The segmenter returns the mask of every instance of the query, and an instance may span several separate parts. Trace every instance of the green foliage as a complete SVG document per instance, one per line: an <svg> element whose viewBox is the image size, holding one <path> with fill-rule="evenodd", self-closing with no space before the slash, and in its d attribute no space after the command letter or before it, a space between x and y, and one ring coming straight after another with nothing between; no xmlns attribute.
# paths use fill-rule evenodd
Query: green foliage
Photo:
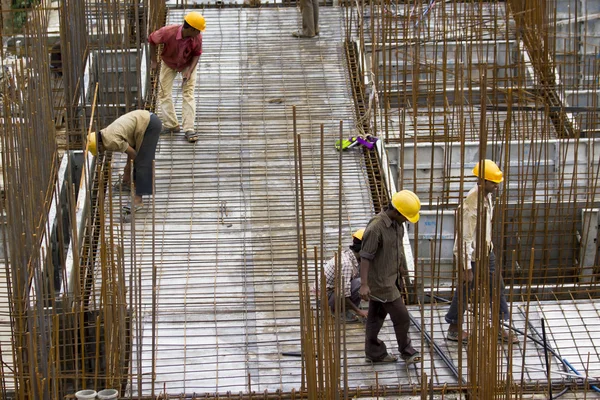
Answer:
<svg viewBox="0 0 600 400"><path fill-rule="evenodd" d="M28 13L23 9L28 9L35 5L39 4L39 0L12 0L11 7L14 11L12 14L12 26L15 31L21 31L25 25L27 21Z"/></svg>

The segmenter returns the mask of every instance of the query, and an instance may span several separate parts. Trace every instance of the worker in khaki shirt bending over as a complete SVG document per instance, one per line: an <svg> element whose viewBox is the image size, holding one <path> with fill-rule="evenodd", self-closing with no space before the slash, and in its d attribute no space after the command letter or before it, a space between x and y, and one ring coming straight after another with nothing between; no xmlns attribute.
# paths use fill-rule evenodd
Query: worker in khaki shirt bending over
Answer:
<svg viewBox="0 0 600 400"><path fill-rule="evenodd" d="M412 347L410 338L408 333L410 325L410 316L401 296L402 281L402 272L405 268L406 261L403 246L404 224L407 220L415 224L419 219L419 213L421 206L419 198L412 192L408 190L403 190L393 195L391 205L371 219L363 235L362 247L360 252L361 260L360 272L361 280L360 296L364 300L369 300L369 306L366 327L365 350L366 360L373 363L390 362L396 362L398 357L387 352L386 345L377 338L386 317L390 313L400 354L403 360L408 364L420 361L420 353Z"/></svg>
<svg viewBox="0 0 600 400"><path fill-rule="evenodd" d="M497 293L495 282L495 260L494 247L492 241L492 225L493 207L492 196L497 190L499 185L503 180L503 174L497 164L491 160L485 159L483 169L478 162L472 173L479 178L477 185L472 188L457 211L457 223L458 230L462 229L462 234L457 234L454 246L454 254L464 271L462 283L455 292L449 309L445 317L446 322L450 324L447 334L447 339L453 341L461 341L466 344L469 336L468 332L462 330L461 321L467 306L468 297L472 291L475 280L476 267L475 256L478 245L477 240L479 229L485 229L485 250L488 254L486 270L489 269L489 282L490 304L497 299L499 300L499 317L501 321L508 320L509 316L509 310L504 291L504 284L501 274L499 278L499 293ZM500 340L518 343L517 337L501 328L499 335ZM478 216L482 212L484 227L478 227ZM479 190L483 190L483 204L479 203Z"/></svg>
<svg viewBox="0 0 600 400"><path fill-rule="evenodd" d="M143 110L136 110L123 115L105 128L98 132L91 132L88 136L88 149L94 156L100 151L119 151L128 154L127 162L122 180L116 187L123 190L128 190L130 186L131 165L133 161L133 177L136 191L133 206L137 212L143 207L142 195L153 195L153 163L157 145L162 127L160 119L153 113ZM123 207L126 212L131 212L132 204L128 204Z"/></svg>

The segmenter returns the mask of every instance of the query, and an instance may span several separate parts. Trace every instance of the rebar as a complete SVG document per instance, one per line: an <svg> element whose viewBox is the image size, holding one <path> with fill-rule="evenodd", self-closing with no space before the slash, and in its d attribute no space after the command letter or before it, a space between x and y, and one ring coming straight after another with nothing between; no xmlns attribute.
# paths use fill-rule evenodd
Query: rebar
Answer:
<svg viewBox="0 0 600 400"><path fill-rule="evenodd" d="M12 63L2 82L2 147L5 283L1 285L3 332L10 332L10 340L1 337L0 397L59 399L80 389L114 387L126 398L297 398L326 399L407 394L466 393L477 398L520 397L533 392L588 389L595 381L557 374L557 364L545 369L527 334L536 314L544 318L548 342L586 377L599 377L598 330L598 249L587 245L597 239L599 156L597 98L599 71L594 23L599 17L580 6L567 7L563 1L394 2L389 0L321 5L321 37L302 41L286 35L301 19L292 4L202 4L208 22L198 74L196 125L203 140L192 146L177 135L161 136L155 167L155 193L142 211L124 220L121 207L133 194L114 191L126 158L119 154L91 157L84 151L87 133L101 129L121 114L139 108L154 109L158 77L146 71L146 34L168 23L180 23L191 4L153 0L63 1L56 7L34 6L22 33L4 31L0 60ZM408 226L410 265L404 294L413 317L412 337L425 359L420 365L405 369L402 364L373 366L364 363L364 327L344 323L345 306L339 281L334 313L316 303L327 298L325 287L312 287L328 259L339 256L354 232L387 205L391 192L406 188L416 191L423 205L420 224ZM476 161L493 158L504 170L505 181L495 201L494 238L498 267L506 280L512 310L508 325L520 333L521 342L513 346L499 343L498 299L488 299L501 283L480 272L477 286L464 319L474 340L467 346L445 342L445 304L465 274L456 267L451 243L462 228L453 214L475 181L470 173ZM336 153L334 141L367 134L380 140L374 151L359 147ZM85 160L79 166L70 160L65 177L60 176L62 152ZM393 331L386 322L381 336L394 349ZM475 254L482 269L488 254L480 247ZM176 80L174 95L180 112L181 80ZM525 316L512 312L524 305Z"/></svg>

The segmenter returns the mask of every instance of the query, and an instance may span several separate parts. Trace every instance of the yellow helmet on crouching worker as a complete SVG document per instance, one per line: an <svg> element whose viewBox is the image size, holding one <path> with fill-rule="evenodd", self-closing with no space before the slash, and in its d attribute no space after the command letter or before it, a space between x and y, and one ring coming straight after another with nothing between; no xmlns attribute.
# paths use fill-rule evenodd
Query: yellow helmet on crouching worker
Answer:
<svg viewBox="0 0 600 400"><path fill-rule="evenodd" d="M96 132L91 132L88 134L87 141L87 147L88 151L92 153L95 156L97 156L97 137Z"/></svg>
<svg viewBox="0 0 600 400"><path fill-rule="evenodd" d="M418 221L420 217L419 213L421 206L420 200L416 194L409 190L403 190L395 193L392 197L392 206L409 221L414 224Z"/></svg>
<svg viewBox="0 0 600 400"><path fill-rule="evenodd" d="M350 249L356 253L359 253L362 247L362 240L365 229L360 229L356 231L355 231L352 236L353 237L353 241L352 245L349 246Z"/></svg>
<svg viewBox="0 0 600 400"><path fill-rule="evenodd" d="M201 13L193 11L185 15L184 19L190 26L199 31L205 31L206 23L205 24L205 19Z"/></svg>
<svg viewBox="0 0 600 400"><path fill-rule="evenodd" d="M484 163L483 174L485 175L481 177L480 162L477 163L472 172L476 176L495 183L501 183L503 180L503 173L495 162L485 158Z"/></svg>
<svg viewBox="0 0 600 400"><path fill-rule="evenodd" d="M362 241L363 235L365 231L364 227L363 229L358 230L353 233L352 237Z"/></svg>

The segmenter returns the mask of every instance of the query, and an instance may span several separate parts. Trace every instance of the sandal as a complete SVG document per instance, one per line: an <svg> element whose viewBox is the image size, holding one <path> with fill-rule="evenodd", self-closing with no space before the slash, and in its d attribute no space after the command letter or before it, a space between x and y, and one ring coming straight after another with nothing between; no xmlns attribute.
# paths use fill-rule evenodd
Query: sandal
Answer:
<svg viewBox="0 0 600 400"><path fill-rule="evenodd" d="M311 36L307 35L306 36L303 32L297 31L295 31L291 33L292 36L298 38L312 38L316 36L316 35Z"/></svg>
<svg viewBox="0 0 600 400"><path fill-rule="evenodd" d="M348 311L345 314L345 322L348 323L355 323L360 322L360 320L358 316L352 312Z"/></svg>
<svg viewBox="0 0 600 400"><path fill-rule="evenodd" d="M121 192L130 192L131 188L130 184L122 181L119 181L113 185L113 191L118 193Z"/></svg>
<svg viewBox="0 0 600 400"><path fill-rule="evenodd" d="M502 328L499 332L498 336L498 340L504 343L510 343L515 344L519 343L519 341L518 337L511 332L509 332L503 329Z"/></svg>
<svg viewBox="0 0 600 400"><path fill-rule="evenodd" d="M175 133L179 133L180 131L180 127L178 124L178 126L170 128L164 128L160 133L160 135L165 135Z"/></svg>
<svg viewBox="0 0 600 400"><path fill-rule="evenodd" d="M131 203L129 203L123 206L123 210L127 213L131 213L132 211ZM139 204L134 207L136 213L143 209L144 208L144 204Z"/></svg>
<svg viewBox="0 0 600 400"><path fill-rule="evenodd" d="M367 356L366 358L365 356L365 361L369 363L394 363L398 361L398 357L394 355L387 353L383 358L376 360L372 359Z"/></svg>
<svg viewBox="0 0 600 400"><path fill-rule="evenodd" d="M188 141L188 142L192 143L196 142L199 138L199 133L197 133L194 131L186 131L185 134L185 136Z"/></svg>
<svg viewBox="0 0 600 400"><path fill-rule="evenodd" d="M406 353L401 354L402 359L404 360L407 365L410 364L417 363L421 361L421 357L419 352L413 349L414 353L410 354L404 354Z"/></svg>
<svg viewBox="0 0 600 400"><path fill-rule="evenodd" d="M459 334L463 335L462 336L462 343L466 345L467 343L468 345L468 340L469 336L468 336L467 332L461 331L462 332L456 331L447 331L446 338L447 340L457 342L459 341Z"/></svg>

